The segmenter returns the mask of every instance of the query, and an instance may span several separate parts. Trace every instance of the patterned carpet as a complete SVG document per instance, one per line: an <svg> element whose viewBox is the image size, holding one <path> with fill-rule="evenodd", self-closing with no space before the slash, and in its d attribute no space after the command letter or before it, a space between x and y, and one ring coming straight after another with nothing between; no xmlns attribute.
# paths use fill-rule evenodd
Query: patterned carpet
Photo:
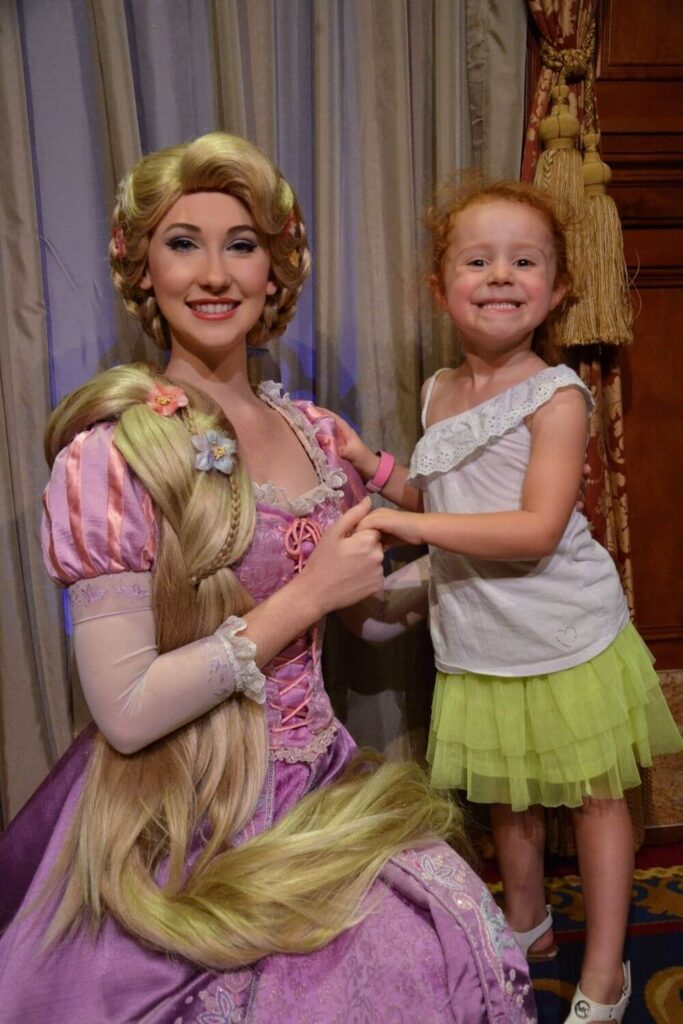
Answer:
<svg viewBox="0 0 683 1024"><path fill-rule="evenodd" d="M625 956L631 961L633 996L623 1024L683 1024L683 866L670 864L663 867L652 866L638 869L635 876ZM569 1003L579 975L584 933L583 905L579 878L573 873L547 879L548 900L553 910L556 939L561 951L556 961L531 966L540 1024L562 1024L569 1008ZM495 897L500 898L500 883L489 883Z"/></svg>

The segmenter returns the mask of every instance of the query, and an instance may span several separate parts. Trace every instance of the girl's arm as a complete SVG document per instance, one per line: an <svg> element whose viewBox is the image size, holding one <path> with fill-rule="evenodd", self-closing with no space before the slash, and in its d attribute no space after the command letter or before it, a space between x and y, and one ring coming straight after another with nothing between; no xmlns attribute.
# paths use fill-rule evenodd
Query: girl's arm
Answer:
<svg viewBox="0 0 683 1024"><path fill-rule="evenodd" d="M531 449L529 465L525 476L520 510L477 514L426 513L420 514L381 509L371 512L361 524L361 529L372 528L411 544L427 543L468 556L503 560L538 559L551 554L559 543L575 503L581 479L587 434L587 413L585 400L576 388L566 388L559 391L530 417Z"/></svg>
<svg viewBox="0 0 683 1024"><path fill-rule="evenodd" d="M372 596L357 604L338 612L339 617L351 631L365 640L374 643L383 643L402 634L428 616L429 555L425 555L402 567L385 578L382 592Z"/></svg>
<svg viewBox="0 0 683 1024"><path fill-rule="evenodd" d="M325 413L333 417L337 426L338 436L338 450L340 457L351 463L366 484L376 473L380 460L378 454L370 449L354 429L342 418L329 410L324 409ZM382 496L404 509L411 511L420 511L422 507L422 497L421 492L407 483L409 468L396 463L388 480L381 490Z"/></svg>

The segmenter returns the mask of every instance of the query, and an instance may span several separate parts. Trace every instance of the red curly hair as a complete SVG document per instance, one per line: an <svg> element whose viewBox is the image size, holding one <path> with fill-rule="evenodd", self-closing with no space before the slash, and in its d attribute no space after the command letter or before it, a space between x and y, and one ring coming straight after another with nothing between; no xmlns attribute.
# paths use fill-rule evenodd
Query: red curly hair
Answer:
<svg viewBox="0 0 683 1024"><path fill-rule="evenodd" d="M568 263L568 233L572 226L571 215L547 191L526 183L504 180L486 183L477 175L470 174L447 185L438 192L434 203L427 211L425 222L432 239L426 280L435 300L441 304L445 296L445 286L443 270L452 232L457 216L470 205L492 201L505 201L527 206L540 214L551 232L556 256L556 283L566 285L566 293L561 303L550 312L545 322L536 329L532 347L540 357L551 363L558 362L558 354L551 340L553 321L562 315L568 303L575 301L574 282Z"/></svg>

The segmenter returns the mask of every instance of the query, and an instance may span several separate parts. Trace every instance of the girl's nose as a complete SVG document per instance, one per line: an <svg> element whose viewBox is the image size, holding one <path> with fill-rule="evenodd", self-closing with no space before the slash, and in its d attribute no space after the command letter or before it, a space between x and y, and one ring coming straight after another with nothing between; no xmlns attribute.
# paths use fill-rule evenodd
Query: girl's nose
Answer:
<svg viewBox="0 0 683 1024"><path fill-rule="evenodd" d="M506 260L500 259L491 263L489 267L489 273L488 278L490 283L498 284L511 282L513 274L511 265Z"/></svg>

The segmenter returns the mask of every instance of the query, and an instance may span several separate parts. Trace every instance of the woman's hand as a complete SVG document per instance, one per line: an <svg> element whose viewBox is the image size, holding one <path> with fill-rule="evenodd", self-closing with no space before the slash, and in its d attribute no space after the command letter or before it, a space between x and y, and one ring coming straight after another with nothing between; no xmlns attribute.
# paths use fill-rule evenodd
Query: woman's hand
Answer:
<svg viewBox="0 0 683 1024"><path fill-rule="evenodd" d="M424 543L421 529L424 518L423 514L383 508L379 508L369 513L359 524L357 528L360 533L366 530L379 531L382 536L382 541L385 546L390 546L396 543L415 545L420 545Z"/></svg>
<svg viewBox="0 0 683 1024"><path fill-rule="evenodd" d="M368 528L358 531L359 524L366 518L371 507L370 498L365 498L357 505L347 511L325 532L310 556L300 577L314 593L322 614L351 605L381 590L383 583L383 551L378 530Z"/></svg>
<svg viewBox="0 0 683 1024"><path fill-rule="evenodd" d="M357 432L341 417L330 410L321 408L323 412L333 418L336 425L338 437L338 454L353 466L365 482L373 477L379 464L379 456L367 446Z"/></svg>

